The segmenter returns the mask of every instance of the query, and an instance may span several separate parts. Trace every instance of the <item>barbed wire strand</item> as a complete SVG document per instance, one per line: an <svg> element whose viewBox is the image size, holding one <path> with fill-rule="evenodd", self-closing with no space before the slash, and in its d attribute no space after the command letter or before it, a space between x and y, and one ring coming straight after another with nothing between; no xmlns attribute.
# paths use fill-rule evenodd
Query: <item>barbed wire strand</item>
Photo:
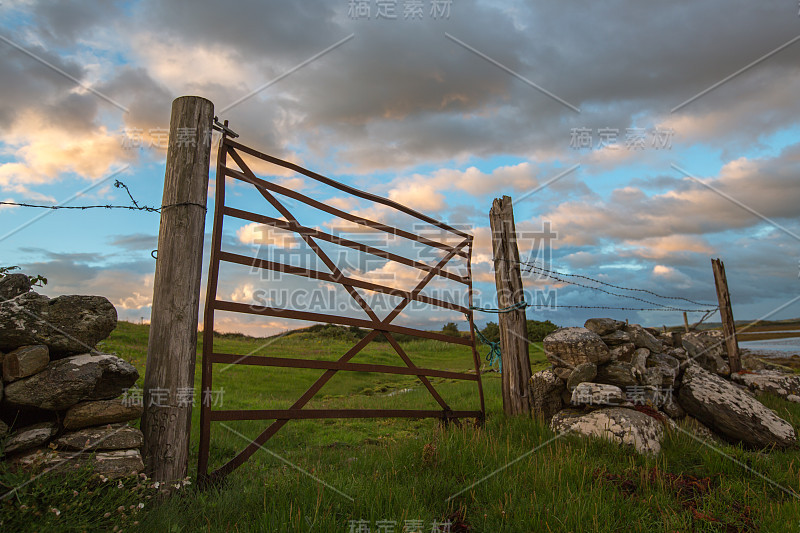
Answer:
<svg viewBox="0 0 800 533"><path fill-rule="evenodd" d="M518 264L528 266L527 272L530 272L531 268L535 268L539 271L553 274L559 276L563 276L581 278L617 289L642 292L664 299L681 300L697 305L704 306L711 306L716 304L700 302L684 297L663 295L650 290L637 288L627 287L616 285L583 275L563 273L547 269L532 262L528 261L519 261Z"/></svg>

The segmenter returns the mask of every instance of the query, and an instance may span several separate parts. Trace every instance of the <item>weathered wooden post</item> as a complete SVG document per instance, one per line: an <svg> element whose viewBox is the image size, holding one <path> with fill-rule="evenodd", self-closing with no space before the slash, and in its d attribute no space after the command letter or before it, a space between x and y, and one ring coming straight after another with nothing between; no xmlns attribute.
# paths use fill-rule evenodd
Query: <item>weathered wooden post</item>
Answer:
<svg viewBox="0 0 800 533"><path fill-rule="evenodd" d="M688 316L686 311L683 312L683 316L685 332L688 333L690 332L690 328L688 320Z"/></svg>
<svg viewBox="0 0 800 533"><path fill-rule="evenodd" d="M144 410L142 421L146 473L157 481L172 481L183 479L187 475L197 338L199 301L209 169L211 132L214 113L212 102L197 96L184 96L174 100L172 106L154 285L150 330L143 396Z"/></svg>
<svg viewBox="0 0 800 533"><path fill-rule="evenodd" d="M714 276L717 295L725 340L728 354L731 373L738 372L741 370L741 363L735 326L732 310L730 297L725 272L724 265L720 259L711 259Z"/></svg>
<svg viewBox="0 0 800 533"><path fill-rule="evenodd" d="M532 397L529 391L529 380L531 376L525 307L505 312L500 312L499 318L502 370L502 389L504 412L509 415L531 414ZM524 302L524 295L513 214L512 200L508 195L500 199L495 199L489 214L491 231L498 305L501 310L510 308Z"/></svg>

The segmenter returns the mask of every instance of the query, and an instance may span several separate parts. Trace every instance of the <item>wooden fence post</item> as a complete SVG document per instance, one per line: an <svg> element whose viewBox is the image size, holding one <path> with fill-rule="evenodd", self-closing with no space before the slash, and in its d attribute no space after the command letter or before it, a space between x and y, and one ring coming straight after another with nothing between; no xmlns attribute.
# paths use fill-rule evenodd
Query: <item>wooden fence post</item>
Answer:
<svg viewBox="0 0 800 533"><path fill-rule="evenodd" d="M532 398L529 389L529 380L531 376L525 307L508 312L500 313L499 318L502 370L502 391L504 412L508 415L531 414ZM499 309L505 309L525 301L521 275L512 204L512 199L507 195L500 199L495 199L489 214L491 230L498 304Z"/></svg>
<svg viewBox="0 0 800 533"><path fill-rule="evenodd" d="M741 370L741 363L736 332L731 303L725 272L724 265L720 259L711 259L714 276L717 295L725 340L728 354L731 373L738 372Z"/></svg>
<svg viewBox="0 0 800 533"><path fill-rule="evenodd" d="M143 392L144 410L141 424L144 436L144 456L146 473L156 481L168 482L185 478L187 474L196 355L199 303L213 113L213 103L197 96L184 96L174 100L172 106L158 245L147 359Z"/></svg>
<svg viewBox="0 0 800 533"><path fill-rule="evenodd" d="M688 316L686 311L683 312L683 316L685 332L688 333L690 332L690 328L688 320Z"/></svg>

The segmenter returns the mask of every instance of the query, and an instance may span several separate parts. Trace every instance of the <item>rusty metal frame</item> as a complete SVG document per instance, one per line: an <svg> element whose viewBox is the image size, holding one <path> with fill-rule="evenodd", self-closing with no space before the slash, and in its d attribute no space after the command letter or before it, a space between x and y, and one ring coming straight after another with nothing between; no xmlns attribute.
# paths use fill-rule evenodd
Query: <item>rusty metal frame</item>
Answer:
<svg viewBox="0 0 800 533"><path fill-rule="evenodd" d="M290 420L333 418L439 418L446 422L460 418L474 418L483 423L485 416L484 398L471 308L473 297L471 261L473 246L473 236L391 200L359 190L293 164L262 153L233 140L224 131L218 149L216 176L216 195L211 253L204 316L198 479L205 482L222 478L242 464ZM336 361L324 361L277 357L235 355L214 352L214 311L224 311L362 327L372 330ZM369 320L288 309L249 305L216 299L220 262L244 265L341 285L367 314ZM248 410L212 410L208 400L213 382L214 363L313 369L325 370L315 383L288 409ZM305 409L303 408L338 371L371 372L417 376L442 410L360 409ZM296 172L351 195L390 207L464 239L453 247L389 225L353 215L274 183L258 178L241 157L240 152ZM221 249L224 216L250 221L293 232L304 240L331 272L327 273L227 252ZM446 252L436 265L431 265L302 225L272 193L282 195L350 222L410 240ZM322 240L419 269L426 274L411 291L346 277L315 241ZM394 337L393 332L472 347L475 374L418 368ZM211 421L275 420L243 450L214 472L208 473ZM467 314L470 325L470 338L458 337L396 325L391 323L412 300ZM226 176L251 184L263 198L279 211L285 221L225 206ZM477 382L480 411L454 411L432 386L429 376ZM384 336L406 366L396 366L348 362L380 334ZM422 289L437 275L465 285L468 291L468 307L422 295ZM402 301L381 321L356 288L400 297ZM447 263L457 255L466 259L467 276L444 270ZM228 157L232 158L239 170L228 166Z"/></svg>

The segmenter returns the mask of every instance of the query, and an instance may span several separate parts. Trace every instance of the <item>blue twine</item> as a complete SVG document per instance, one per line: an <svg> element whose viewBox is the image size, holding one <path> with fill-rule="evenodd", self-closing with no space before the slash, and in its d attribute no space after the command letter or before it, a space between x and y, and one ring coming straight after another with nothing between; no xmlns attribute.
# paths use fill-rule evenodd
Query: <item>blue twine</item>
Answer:
<svg viewBox="0 0 800 533"><path fill-rule="evenodd" d="M483 308L472 306L470 306L470 310L480 311L490 313L500 314L510 312L514 310L527 308L529 305L523 300L511 306L504 308L500 309L488 308Z"/></svg>

